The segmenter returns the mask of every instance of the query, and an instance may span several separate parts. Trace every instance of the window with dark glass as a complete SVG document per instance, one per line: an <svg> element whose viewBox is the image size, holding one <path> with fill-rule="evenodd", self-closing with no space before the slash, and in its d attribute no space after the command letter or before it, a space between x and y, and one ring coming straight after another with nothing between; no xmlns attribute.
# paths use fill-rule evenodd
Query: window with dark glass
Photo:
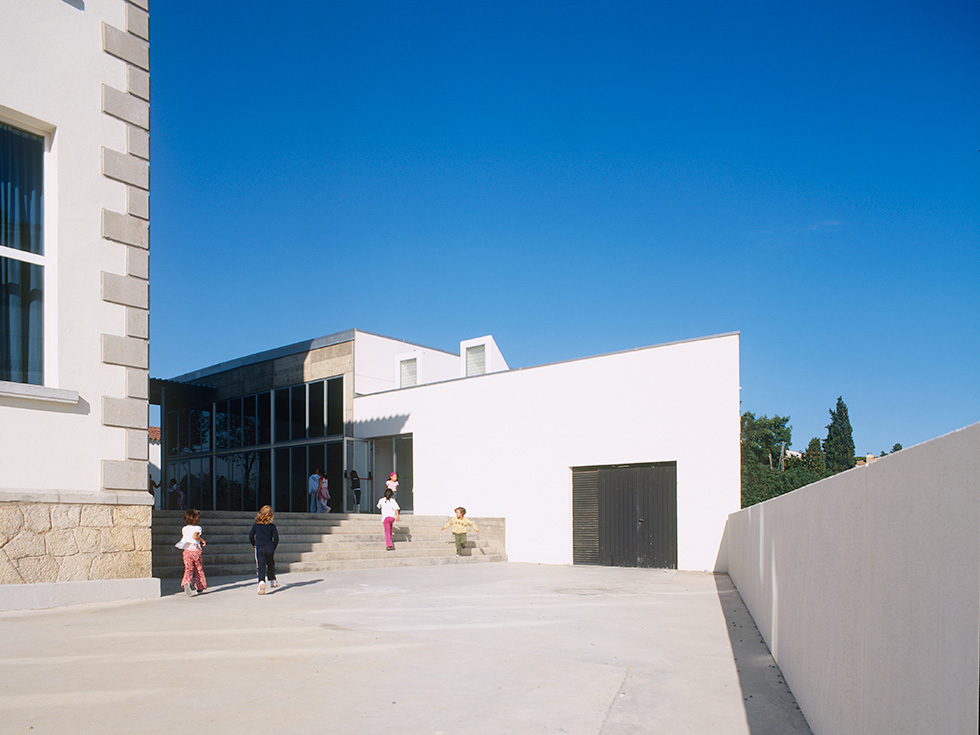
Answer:
<svg viewBox="0 0 980 735"><path fill-rule="evenodd" d="M198 410L197 420L198 428L200 435L200 451L208 452L212 450L211 441L212 432L211 427L211 419L212 413L209 407L205 407Z"/></svg>
<svg viewBox="0 0 980 735"><path fill-rule="evenodd" d="M189 448L192 453L202 452L201 445L200 409L190 409L188 413Z"/></svg>
<svg viewBox="0 0 980 735"><path fill-rule="evenodd" d="M43 307L44 285L43 211L43 172L44 138L0 122L0 380L39 385L43 385Z"/></svg>
<svg viewBox="0 0 980 735"><path fill-rule="evenodd" d="M229 407L227 401L223 401L215 404L215 443L216 449L226 449L230 447L230 432Z"/></svg>
<svg viewBox="0 0 980 735"><path fill-rule="evenodd" d="M189 413L187 409L176 412L178 454L183 454L191 452L189 433L189 421L188 419Z"/></svg>
<svg viewBox="0 0 980 735"><path fill-rule="evenodd" d="M323 382L314 382L309 385L309 437L313 438L324 436L325 423L324 404L325 395Z"/></svg>
<svg viewBox="0 0 980 735"><path fill-rule="evenodd" d="M180 450L177 439L178 434L177 430L178 426L178 412L174 411L167 412L165 441L168 455L176 455Z"/></svg>
<svg viewBox="0 0 980 735"><path fill-rule="evenodd" d="M343 377L330 378L327 382L327 435L342 435L344 432L344 404Z"/></svg>
<svg viewBox="0 0 980 735"><path fill-rule="evenodd" d="M277 511L290 511L290 506L289 499L290 477L291 464L290 463L290 451L288 447L285 448L278 448L273 451L275 464L274 477L276 493L275 503L273 507Z"/></svg>
<svg viewBox="0 0 980 735"><path fill-rule="evenodd" d="M236 398L228 401L229 409L229 447L238 447L242 446L243 440L243 423L242 402L242 398Z"/></svg>
<svg viewBox="0 0 980 735"><path fill-rule="evenodd" d="M191 459L187 464L189 468L188 481L188 506L202 510L213 510L213 498L211 480L211 457Z"/></svg>
<svg viewBox="0 0 980 735"><path fill-rule="evenodd" d="M307 491L309 476L312 472L313 468L307 464L307 455L306 447L293 447L291 451L291 475L290 484L286 487L276 489L279 494L280 504L287 496L289 500L289 509L294 512L304 512L309 510L309 501Z"/></svg>
<svg viewBox="0 0 980 735"><path fill-rule="evenodd" d="M243 397L242 406L242 430L243 434L242 441L242 446L253 446L257 443L256 406L256 395Z"/></svg>
<svg viewBox="0 0 980 735"><path fill-rule="evenodd" d="M257 444L270 444L272 440L271 425L271 394L267 392L257 395Z"/></svg>
<svg viewBox="0 0 980 735"><path fill-rule="evenodd" d="M290 392L288 388L275 390L275 442L282 442L288 441L290 436L289 426L290 406L289 396Z"/></svg>
<svg viewBox="0 0 980 735"><path fill-rule="evenodd" d="M301 439L306 437L306 385L293 386L290 390L290 433L289 435L291 439Z"/></svg>
<svg viewBox="0 0 980 735"><path fill-rule="evenodd" d="M260 457L258 477L258 486L256 504L256 509L260 508L264 505L272 505L273 501L272 496L272 477L271 454L271 450L261 450L259 453Z"/></svg>
<svg viewBox="0 0 980 735"><path fill-rule="evenodd" d="M189 464L185 459L184 461L172 462L167 465L169 479L177 481L181 489L185 494L185 499L191 484L189 474ZM175 510L179 509L179 500L177 492L166 492L163 498L163 508L167 510Z"/></svg>
<svg viewBox="0 0 980 735"><path fill-rule="evenodd" d="M219 456L215 458L215 479L216 499L215 510L233 510L231 496L231 488L232 470L230 460L228 456Z"/></svg>

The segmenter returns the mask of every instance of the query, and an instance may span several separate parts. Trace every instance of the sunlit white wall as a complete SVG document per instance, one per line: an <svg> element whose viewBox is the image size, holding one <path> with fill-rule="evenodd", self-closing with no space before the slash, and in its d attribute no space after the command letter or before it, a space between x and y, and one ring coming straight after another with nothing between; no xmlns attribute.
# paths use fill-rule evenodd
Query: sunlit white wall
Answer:
<svg viewBox="0 0 980 735"><path fill-rule="evenodd" d="M678 523L678 564L681 569L723 569L722 539L728 514L739 509L739 335L733 334L500 373L355 398L355 436L364 437L411 433L414 437L415 513L450 515L454 506L465 505L472 516L504 516L507 520L507 550L510 560L562 564L572 563L571 467L673 461L677 463Z"/></svg>

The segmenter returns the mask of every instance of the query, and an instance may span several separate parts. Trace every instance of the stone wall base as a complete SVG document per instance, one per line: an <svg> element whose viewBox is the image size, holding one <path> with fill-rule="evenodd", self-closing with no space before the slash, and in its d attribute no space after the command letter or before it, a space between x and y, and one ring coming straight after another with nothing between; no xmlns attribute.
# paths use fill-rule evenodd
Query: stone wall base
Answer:
<svg viewBox="0 0 980 735"><path fill-rule="evenodd" d="M104 580L139 580L151 577L151 530L152 510L149 505L35 501L2 501L0 505L0 590L12 586Z"/></svg>
<svg viewBox="0 0 980 735"><path fill-rule="evenodd" d="M160 580L155 578L99 580L75 582L0 585L0 612L58 607L81 604L139 600L160 598Z"/></svg>

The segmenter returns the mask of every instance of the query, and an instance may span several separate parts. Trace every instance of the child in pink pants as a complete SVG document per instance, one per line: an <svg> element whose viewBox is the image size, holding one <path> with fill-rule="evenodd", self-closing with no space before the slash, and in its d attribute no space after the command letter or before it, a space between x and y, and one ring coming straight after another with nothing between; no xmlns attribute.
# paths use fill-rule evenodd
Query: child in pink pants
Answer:
<svg viewBox="0 0 980 735"><path fill-rule="evenodd" d="M202 547L207 544L201 536L200 513L195 509L189 509L183 513L186 525L182 528L182 538L175 546L182 549L183 554L184 572L181 584L187 596L193 596L206 589L206 580L203 569L202 558ZM197 590L194 589L195 576L197 583Z"/></svg>
<svg viewBox="0 0 980 735"><path fill-rule="evenodd" d="M384 497L378 502L377 507L382 511L386 545L386 550L394 550L392 535L392 528L395 521L400 519L400 509L394 497L393 489L387 488L384 493Z"/></svg>

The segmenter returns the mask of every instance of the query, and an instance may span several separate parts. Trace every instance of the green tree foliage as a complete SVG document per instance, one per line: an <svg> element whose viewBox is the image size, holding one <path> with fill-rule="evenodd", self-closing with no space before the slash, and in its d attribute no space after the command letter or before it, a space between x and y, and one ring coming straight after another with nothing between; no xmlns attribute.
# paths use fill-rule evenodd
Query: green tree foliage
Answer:
<svg viewBox="0 0 980 735"><path fill-rule="evenodd" d="M855 446L853 441L851 425L848 416L847 406L839 396L835 409L830 411L831 422L827 427L828 433L823 445L823 449L827 471L835 473L852 468L855 464Z"/></svg>
<svg viewBox="0 0 980 735"><path fill-rule="evenodd" d="M802 461L803 466L821 476L826 475L826 463L822 447L819 438L813 437L808 444L807 448L803 454Z"/></svg>
<svg viewBox="0 0 980 735"><path fill-rule="evenodd" d="M741 487L743 508L778 496L855 466L853 437L846 406L840 396L835 409L830 411L831 418L827 437L822 444L819 438L813 437L799 459L789 458L781 469L779 460L784 441L787 448L791 445L791 428L788 416L756 417L751 411L741 415ZM902 446L898 444L893 446L892 452L901 450Z"/></svg>
<svg viewBox="0 0 980 735"><path fill-rule="evenodd" d="M792 427L787 425L791 418L776 416L770 418L766 416L757 417L751 412L745 412L741 418L741 436L743 465L747 457L758 463L774 466L778 465L782 443L790 446Z"/></svg>
<svg viewBox="0 0 980 735"><path fill-rule="evenodd" d="M741 464L742 508L783 494L821 479L823 474L808 467L799 460L787 462L785 470L781 470L779 461L784 441L787 448L791 443L791 428L788 416L758 417L750 411L741 416Z"/></svg>
<svg viewBox="0 0 980 735"><path fill-rule="evenodd" d="M900 443L895 443L892 448L891 453L895 453L902 450L904 446Z"/></svg>

